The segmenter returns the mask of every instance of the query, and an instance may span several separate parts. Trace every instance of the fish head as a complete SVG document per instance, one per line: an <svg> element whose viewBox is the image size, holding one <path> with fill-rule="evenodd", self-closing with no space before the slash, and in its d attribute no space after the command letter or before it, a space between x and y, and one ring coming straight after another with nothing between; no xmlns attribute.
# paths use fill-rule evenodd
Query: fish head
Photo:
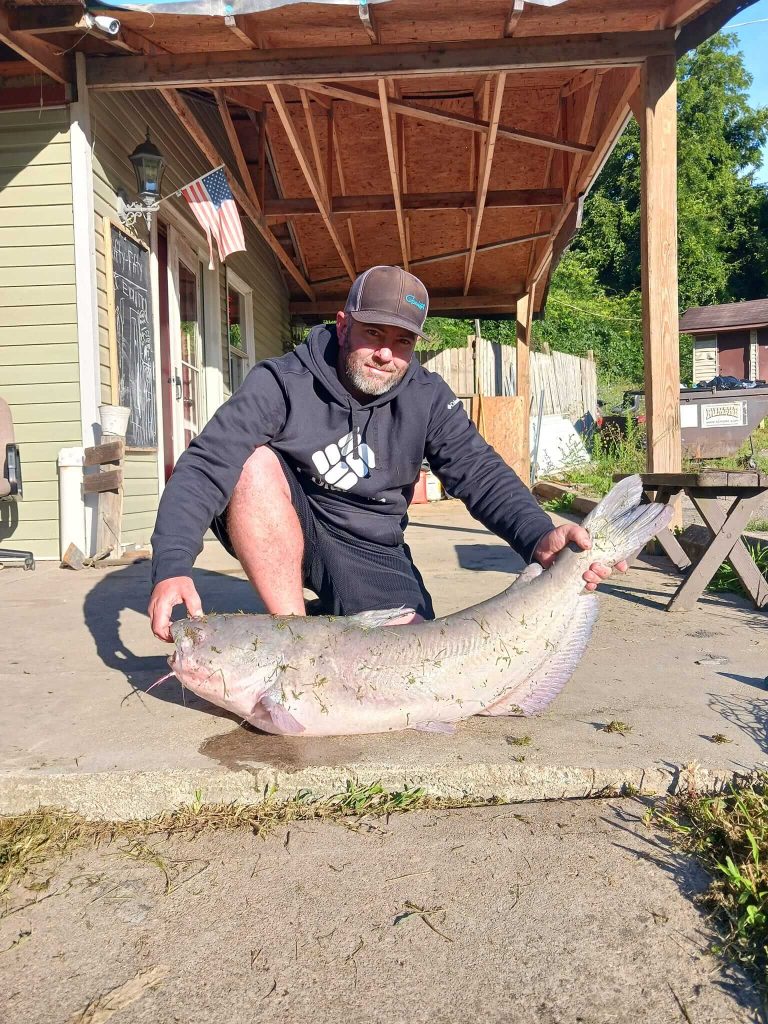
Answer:
<svg viewBox="0 0 768 1024"><path fill-rule="evenodd" d="M223 617L212 616L210 622L206 617L179 620L170 626L176 649L168 660L170 668L185 688L214 703L221 704L238 682L241 675L240 668L233 657L230 645L219 635Z"/></svg>

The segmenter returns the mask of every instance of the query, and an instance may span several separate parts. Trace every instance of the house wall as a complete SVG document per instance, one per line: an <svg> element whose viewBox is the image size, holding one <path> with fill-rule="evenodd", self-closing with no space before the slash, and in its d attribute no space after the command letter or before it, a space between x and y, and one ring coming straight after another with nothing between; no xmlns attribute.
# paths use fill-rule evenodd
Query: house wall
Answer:
<svg viewBox="0 0 768 1024"><path fill-rule="evenodd" d="M11 529L8 519L10 503L0 503L0 541L10 547L32 550L37 558L55 558L59 555L57 457L60 448L82 444L80 406L69 109L63 107L0 112L0 395L10 404L21 454L25 499L17 505L18 523Z"/></svg>
<svg viewBox="0 0 768 1024"><path fill-rule="evenodd" d="M163 203L159 216L193 242L200 238L200 229L185 200L171 193L211 169L165 101L157 94L142 92L91 95L97 274L102 401L111 402L109 329L105 250L105 218L117 221L117 190L122 188L132 200L137 189L129 154L144 139L147 126L152 139L167 160L162 194L169 198ZM289 334L288 295L275 258L249 223L243 221L247 252L229 257L228 264L253 290L253 315L256 358L282 353L284 340ZM160 487L156 454L151 452L131 452L126 456L123 542L146 544L153 528ZM219 308L215 344L222 347L219 361L223 379L219 388L205 387L208 418L229 394L229 380L224 271L218 266ZM226 160L233 165L216 109L200 102L195 108ZM216 323L217 317L206 315L206 323ZM208 349L206 363L216 362ZM146 239L146 231L139 227L136 233ZM159 363L155 368L159 383Z"/></svg>
<svg viewBox="0 0 768 1024"><path fill-rule="evenodd" d="M694 338L693 349L693 381L694 385L702 381L712 380L717 374L717 336L713 334L709 336L698 336Z"/></svg>

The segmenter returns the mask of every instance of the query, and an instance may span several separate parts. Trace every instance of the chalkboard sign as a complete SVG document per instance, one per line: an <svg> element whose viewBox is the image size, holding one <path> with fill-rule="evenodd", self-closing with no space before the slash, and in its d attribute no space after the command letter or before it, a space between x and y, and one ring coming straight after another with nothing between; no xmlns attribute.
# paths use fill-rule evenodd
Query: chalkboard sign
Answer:
<svg viewBox="0 0 768 1024"><path fill-rule="evenodd" d="M111 229L111 259L114 294L114 314L118 380L119 404L131 410L126 437L126 446L136 448L155 448L158 443L158 429L156 408L154 342L149 269L149 253L145 247L112 224Z"/></svg>

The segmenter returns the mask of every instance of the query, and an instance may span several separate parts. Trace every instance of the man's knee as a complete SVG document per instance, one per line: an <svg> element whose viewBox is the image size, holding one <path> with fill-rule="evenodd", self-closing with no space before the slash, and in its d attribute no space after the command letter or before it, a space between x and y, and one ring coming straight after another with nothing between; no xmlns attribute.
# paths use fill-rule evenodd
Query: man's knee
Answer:
<svg viewBox="0 0 768 1024"><path fill-rule="evenodd" d="M291 501L290 488L281 463L276 454L268 446L264 445L255 449L245 464L230 500L230 508L244 500L251 510L255 504L272 504L281 498Z"/></svg>

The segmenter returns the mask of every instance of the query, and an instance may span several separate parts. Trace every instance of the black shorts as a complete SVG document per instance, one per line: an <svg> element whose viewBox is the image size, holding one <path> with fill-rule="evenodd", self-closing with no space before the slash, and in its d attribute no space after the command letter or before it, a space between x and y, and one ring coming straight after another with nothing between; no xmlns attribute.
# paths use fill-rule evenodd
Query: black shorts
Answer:
<svg viewBox="0 0 768 1024"><path fill-rule="evenodd" d="M315 614L350 615L365 611L404 606L413 609L425 619L434 619L434 614L431 598L413 561L408 545L388 546L357 538L350 534L323 523L318 519L296 475L279 454L275 453L280 461L291 491L292 502L300 521L304 538L303 585L318 595L319 603L307 610ZM211 530L229 553L236 557L227 528L227 510L211 523Z"/></svg>

